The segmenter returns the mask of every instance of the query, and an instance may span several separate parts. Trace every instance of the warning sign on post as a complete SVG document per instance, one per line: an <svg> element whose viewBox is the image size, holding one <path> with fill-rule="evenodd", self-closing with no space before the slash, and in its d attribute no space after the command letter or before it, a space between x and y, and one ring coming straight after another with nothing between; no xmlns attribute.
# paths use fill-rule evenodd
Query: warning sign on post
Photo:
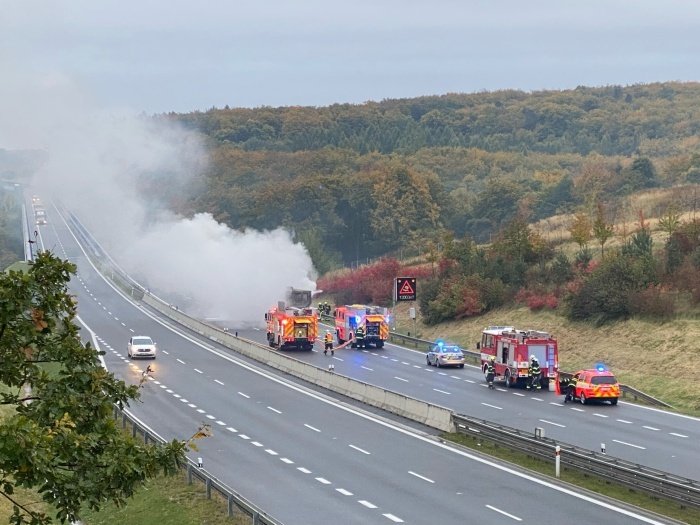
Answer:
<svg viewBox="0 0 700 525"><path fill-rule="evenodd" d="M397 277L395 281L395 297L396 301L416 301L416 278L408 277Z"/></svg>

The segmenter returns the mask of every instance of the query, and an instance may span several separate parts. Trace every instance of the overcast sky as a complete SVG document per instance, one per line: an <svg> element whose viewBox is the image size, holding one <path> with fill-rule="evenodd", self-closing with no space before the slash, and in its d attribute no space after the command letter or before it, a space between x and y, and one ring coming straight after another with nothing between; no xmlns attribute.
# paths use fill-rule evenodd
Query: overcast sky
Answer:
<svg viewBox="0 0 700 525"><path fill-rule="evenodd" d="M215 106L245 107L329 104L509 88L533 90L700 79L700 0L188 0L0 0L0 83L8 82L24 97L22 103L38 103L44 89L63 88L101 108L122 108L149 113L202 110Z"/></svg>

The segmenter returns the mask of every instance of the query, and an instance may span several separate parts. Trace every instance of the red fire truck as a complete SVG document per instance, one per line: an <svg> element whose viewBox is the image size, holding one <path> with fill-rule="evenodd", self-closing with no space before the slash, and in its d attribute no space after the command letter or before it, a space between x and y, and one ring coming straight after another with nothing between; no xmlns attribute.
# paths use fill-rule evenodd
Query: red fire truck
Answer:
<svg viewBox="0 0 700 525"><path fill-rule="evenodd" d="M557 340L547 332L532 330L518 330L511 326L488 326L482 333L482 341L476 345L481 354L482 371L486 374L486 365L489 359L495 356L494 364L496 376L503 378L508 387L523 386L527 383L529 365L531 356L535 356L541 367L541 386L548 390L550 379L555 380L558 368L558 351Z"/></svg>
<svg viewBox="0 0 700 525"><path fill-rule="evenodd" d="M318 333L318 314L315 309L308 307L304 308L296 307L284 307L284 302L276 307L271 308L265 315L267 326L267 339L271 347L275 347L285 350L291 349L312 350Z"/></svg>
<svg viewBox="0 0 700 525"><path fill-rule="evenodd" d="M337 339L339 344L341 344L352 339L357 326L363 325L365 329L365 337L364 341L366 346L373 345L377 348L382 348L389 335L389 310L385 307L361 305L360 304L340 306L335 309L335 322ZM354 342L350 344L352 348L356 347Z"/></svg>

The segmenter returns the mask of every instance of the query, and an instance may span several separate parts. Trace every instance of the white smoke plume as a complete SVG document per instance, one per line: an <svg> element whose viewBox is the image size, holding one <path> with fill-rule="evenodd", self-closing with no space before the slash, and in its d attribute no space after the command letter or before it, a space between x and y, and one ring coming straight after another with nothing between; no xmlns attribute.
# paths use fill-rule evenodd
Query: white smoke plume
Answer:
<svg viewBox="0 0 700 525"><path fill-rule="evenodd" d="M35 182L40 194L58 199L78 217L123 268L155 293L200 316L223 319L235 326L262 324L264 311L283 298L288 287L315 290L313 266L305 248L293 242L288 231L235 231L215 221L209 213L199 213L190 218L177 216L164 207L165 197L183 199L206 167L206 153L199 136L173 124L136 115L132 112L99 109L87 103L78 89L65 77L39 82L26 76L20 82L0 86L0 114L11 116L0 121L0 148L38 148L47 152L49 158Z"/></svg>

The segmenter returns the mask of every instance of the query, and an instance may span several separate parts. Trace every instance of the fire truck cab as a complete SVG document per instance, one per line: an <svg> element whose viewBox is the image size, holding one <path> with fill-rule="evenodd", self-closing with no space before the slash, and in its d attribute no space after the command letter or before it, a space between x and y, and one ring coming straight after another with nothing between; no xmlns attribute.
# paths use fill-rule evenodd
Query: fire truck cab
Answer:
<svg viewBox="0 0 700 525"><path fill-rule="evenodd" d="M356 328L361 325L365 328L365 346L373 345L377 348L383 348L385 342L389 336L389 309L384 307L361 305L357 304L337 307L334 312L336 333L338 344L342 344L349 340L353 339ZM353 342L350 347L356 348L356 344Z"/></svg>
<svg viewBox="0 0 700 525"><path fill-rule="evenodd" d="M476 345L481 354L482 371L486 374L486 366L491 357L495 357L494 365L496 376L502 378L508 387L522 386L526 385L531 356L535 356L540 365L541 371L541 386L545 389L549 388L550 379L555 380L558 367L558 348L556 339L547 332L532 330L518 330L511 326L488 326L482 333L482 341Z"/></svg>
<svg viewBox="0 0 700 525"><path fill-rule="evenodd" d="M284 350L294 349L305 350L312 350L318 333L318 312L312 308L286 307L282 303L276 307L271 308L265 315L267 327L267 339L270 346Z"/></svg>

